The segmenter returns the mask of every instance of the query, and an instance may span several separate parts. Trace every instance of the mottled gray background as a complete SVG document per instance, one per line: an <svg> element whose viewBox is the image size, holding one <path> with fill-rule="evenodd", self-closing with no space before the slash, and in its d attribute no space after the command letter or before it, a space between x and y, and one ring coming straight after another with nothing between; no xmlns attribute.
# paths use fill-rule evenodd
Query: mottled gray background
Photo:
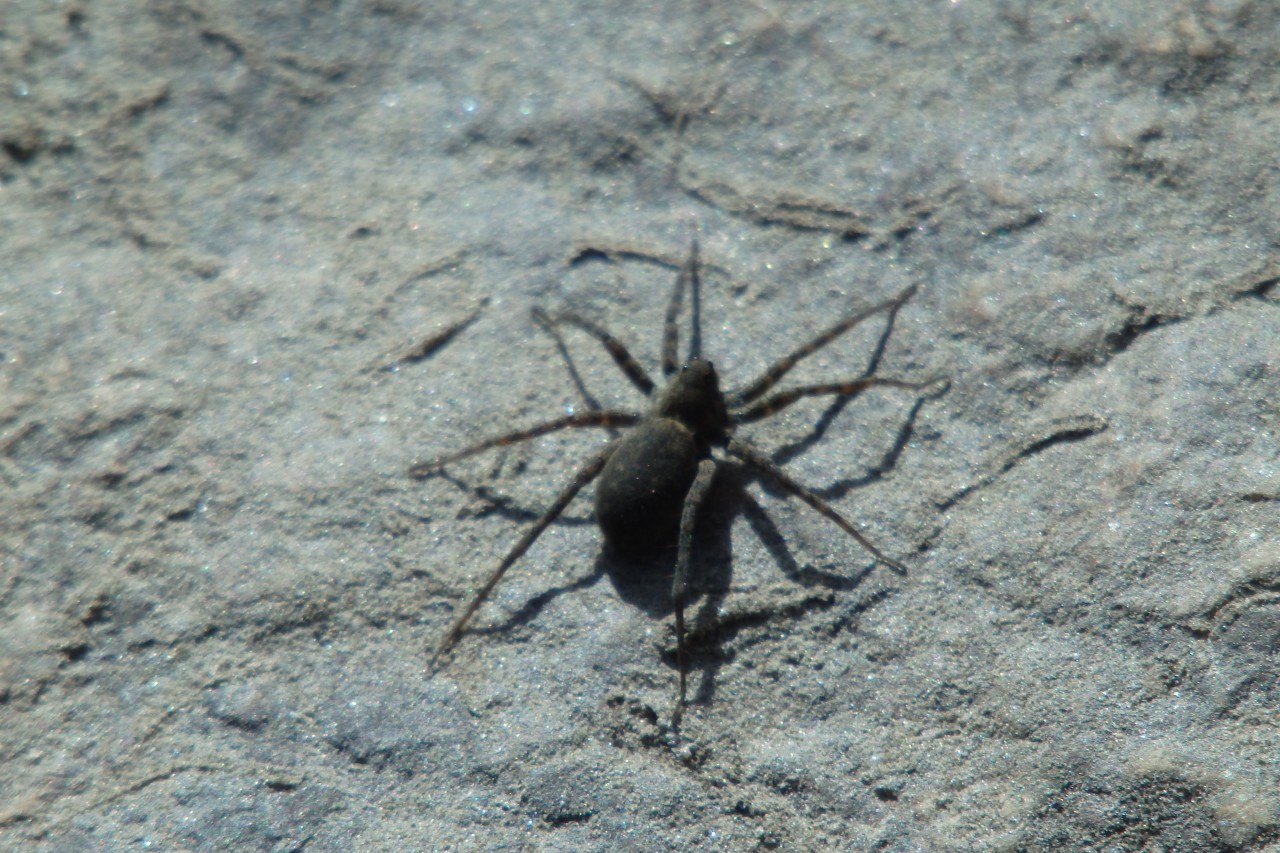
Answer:
<svg viewBox="0 0 1280 853"><path fill-rule="evenodd" d="M0 849L37 851L158 850L1280 850L1280 549L1275 540L1280 475L1275 438L1280 351L1280 7L1270 1L658 3L243 2L5 0L0 22ZM423 483L404 475L414 461L585 405L554 345L528 318L532 305L571 306L611 327L654 371L665 295L696 223L703 245L705 346L731 387L836 317L920 282L883 355L884 375L952 378L951 391L921 404L907 391L877 390L845 406L810 400L746 432L911 569L896 576L803 505L764 485L727 477L703 527L689 713L679 734L669 729L675 677L665 582L617 583L583 499L520 562L437 673L425 661L457 607L607 433L577 431L472 458ZM592 339L565 335L583 384L603 406L643 404ZM876 342L878 324L843 338L788 377L799 384L858 374ZM425 359L403 358L484 306L473 322Z"/></svg>

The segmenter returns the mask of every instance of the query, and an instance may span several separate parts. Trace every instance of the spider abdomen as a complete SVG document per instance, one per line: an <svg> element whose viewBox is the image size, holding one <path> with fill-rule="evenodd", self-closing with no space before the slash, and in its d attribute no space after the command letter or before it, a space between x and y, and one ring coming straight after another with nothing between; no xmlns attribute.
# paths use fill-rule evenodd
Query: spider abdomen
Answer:
<svg viewBox="0 0 1280 853"><path fill-rule="evenodd" d="M624 553L648 552L676 545L684 500L697 473L699 458L697 442L691 430L672 418L651 417L620 438L598 481L595 498L596 518L608 545Z"/></svg>

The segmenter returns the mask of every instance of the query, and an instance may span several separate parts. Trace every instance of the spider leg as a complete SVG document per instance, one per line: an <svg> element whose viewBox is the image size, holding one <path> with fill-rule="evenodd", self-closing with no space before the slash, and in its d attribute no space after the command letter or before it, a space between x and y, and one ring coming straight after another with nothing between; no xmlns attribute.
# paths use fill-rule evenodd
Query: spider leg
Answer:
<svg viewBox="0 0 1280 853"><path fill-rule="evenodd" d="M613 410L593 410L546 422L527 429L488 439L457 452L439 457L434 460L413 465L408 472L410 477L416 479L426 479L448 464L489 449L529 440L566 428L603 427L616 427L636 425L642 418L638 414Z"/></svg>
<svg viewBox="0 0 1280 853"><path fill-rule="evenodd" d="M557 331L557 326L562 323L574 326L586 332L599 341L630 381L646 396L650 396L655 388L655 384L622 343L603 327L596 323L571 311L550 315L540 308L536 307L532 310L533 320L555 337L563 352L564 348Z"/></svg>
<svg viewBox="0 0 1280 853"><path fill-rule="evenodd" d="M684 613L686 590L686 580L691 553L693 534L698 511L706 497L714 476L716 465L714 459L704 459L699 464L697 473L683 504L679 534L677 560L673 578L672 599L676 622L677 646L677 655L679 674L678 698L672 720L673 727L678 727L682 718L686 702L687 666Z"/></svg>
<svg viewBox="0 0 1280 853"><path fill-rule="evenodd" d="M894 297L870 308L848 315L769 367L763 375L746 387L727 396L731 406L740 407L752 402L770 389L800 361L824 347L838 337L874 315L887 311L892 315L916 292L917 286L913 284Z"/></svg>
<svg viewBox="0 0 1280 853"><path fill-rule="evenodd" d="M874 557L902 575L908 572L903 564L885 555L829 504L809 489L792 478L760 452L736 438L730 441L727 452L751 467L770 477L787 492L796 496L840 527Z"/></svg>
<svg viewBox="0 0 1280 853"><path fill-rule="evenodd" d="M678 360L678 318L682 307L685 288L691 287L696 291L698 284L698 262L699 246L695 234L691 242L690 253L676 278L664 321L661 357L662 375L669 377L676 373L680 366ZM695 324L694 346L698 344Z"/></svg>
<svg viewBox="0 0 1280 853"><path fill-rule="evenodd" d="M554 340L558 352L569 376L570 380L576 388L589 409L596 410L603 408L595 397L586 386L557 324L541 308L535 307L531 310L532 319Z"/></svg>
<svg viewBox="0 0 1280 853"><path fill-rule="evenodd" d="M484 582L444 635L430 661L430 666L434 667L439 658L455 644L471 619L508 570L532 545L536 540L559 516L580 490L597 477L607 461L613 447L608 447L579 471L547 510L524 534Z"/></svg>
<svg viewBox="0 0 1280 853"><path fill-rule="evenodd" d="M733 413L735 423L750 423L772 415L805 397L832 395L843 395L854 396L869 388L879 386L918 390L927 389L944 380L939 377L922 382L909 382L897 379L870 376L843 382L802 386L777 393L747 408L738 410Z"/></svg>

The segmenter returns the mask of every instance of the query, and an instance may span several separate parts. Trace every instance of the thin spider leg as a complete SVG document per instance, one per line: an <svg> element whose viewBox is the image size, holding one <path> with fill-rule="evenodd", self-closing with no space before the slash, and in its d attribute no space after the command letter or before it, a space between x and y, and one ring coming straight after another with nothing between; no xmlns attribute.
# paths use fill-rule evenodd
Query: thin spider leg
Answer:
<svg viewBox="0 0 1280 853"><path fill-rule="evenodd" d="M562 312L555 315L548 315L543 309L535 307L532 312L535 321L559 340L556 328L560 323L565 323L579 328L598 340L630 381L646 396L650 396L655 388L655 384L622 343L604 328L592 321L573 312Z"/></svg>
<svg viewBox="0 0 1280 853"><path fill-rule="evenodd" d="M664 320L661 361L663 375L669 377L679 370L678 353L678 318L682 308L685 289L696 282L698 274L698 262L699 246L695 235L692 240L689 255L677 276Z"/></svg>
<svg viewBox="0 0 1280 853"><path fill-rule="evenodd" d="M689 284L690 300L690 337L688 359L702 358L701 299L701 284L696 231L692 235L692 264L690 268Z"/></svg>
<svg viewBox="0 0 1280 853"><path fill-rule="evenodd" d="M532 319L554 340L557 350L573 384L586 404L588 409L597 410L602 408L599 402L586 386L570 352L558 325L540 308L534 307L531 311Z"/></svg>
<svg viewBox="0 0 1280 853"><path fill-rule="evenodd" d="M904 303L916 292L917 286L913 284L891 299L870 308L848 315L788 355L780 359L768 368L764 374L745 388L727 396L731 406L739 407L748 404L768 391L800 361L827 345L835 339L874 315L887 311L894 311Z"/></svg>
<svg viewBox="0 0 1280 853"><path fill-rule="evenodd" d="M643 418L639 414L614 410L595 410L571 415L526 429L489 439L454 453L439 457L432 461L415 464L409 470L409 477L416 479L424 479L431 476L448 464L489 449L529 440L566 428L603 427L621 427L636 425Z"/></svg>
<svg viewBox="0 0 1280 853"><path fill-rule="evenodd" d="M682 718L686 702L687 662L684 613L686 592L686 579L691 556L692 540L697 514L708 493L714 476L716 464L713 459L704 459L699 465L697 474L683 504L679 534L677 560L673 577L672 600L676 618L677 654L679 673L679 683L678 698L672 720L673 727L678 726Z"/></svg>
<svg viewBox="0 0 1280 853"><path fill-rule="evenodd" d="M589 463L579 470L546 512L525 533L485 581L445 634L430 661L430 666L434 667L439 658L455 644L471 619L508 570L532 545L545 529L555 521L580 490L597 477L607 461L613 448L609 446Z"/></svg>
<svg viewBox="0 0 1280 853"><path fill-rule="evenodd" d="M823 499L792 478L765 456L739 439L732 439L727 449L728 453L771 478L789 492L832 521L853 538L874 557L904 576L907 572L905 565L884 554Z"/></svg>
<svg viewBox="0 0 1280 853"><path fill-rule="evenodd" d="M833 395L845 395L854 396L869 388L879 386L918 390L929 388L940 380L934 379L922 382L909 382L902 380L870 376L855 380L798 387L778 393L745 409L733 413L733 420L738 424L757 421L774 414L805 397Z"/></svg>

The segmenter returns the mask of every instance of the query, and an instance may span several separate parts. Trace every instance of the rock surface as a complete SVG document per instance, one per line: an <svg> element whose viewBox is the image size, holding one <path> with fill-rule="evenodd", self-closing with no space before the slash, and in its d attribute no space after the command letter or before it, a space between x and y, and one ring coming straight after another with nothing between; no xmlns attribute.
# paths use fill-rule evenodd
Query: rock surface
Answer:
<svg viewBox="0 0 1280 853"><path fill-rule="evenodd" d="M623 15L605 3L296 2L6 2L0 20L0 506L0 850L172 850L1280 850L1280 547L1277 542L1280 333L1280 7L1266 2L655 4ZM589 336L564 335L581 388L529 309L570 307L607 325L655 375L665 298L694 226L702 234L704 349L733 388L843 313L921 283L897 319L879 368L886 377L949 376L950 391L928 400L881 388L845 405L811 399L741 432L848 515L910 572L893 574L799 502L750 477L728 476L702 527L689 714L673 732L674 642L662 577L633 579L601 557L587 494L524 556L436 671L426 663L456 608L608 433L564 433L464 460L419 483L409 466L492 434L598 404L636 410L644 401ZM806 361L786 382L827 382L861 373L884 325L872 322Z"/></svg>

